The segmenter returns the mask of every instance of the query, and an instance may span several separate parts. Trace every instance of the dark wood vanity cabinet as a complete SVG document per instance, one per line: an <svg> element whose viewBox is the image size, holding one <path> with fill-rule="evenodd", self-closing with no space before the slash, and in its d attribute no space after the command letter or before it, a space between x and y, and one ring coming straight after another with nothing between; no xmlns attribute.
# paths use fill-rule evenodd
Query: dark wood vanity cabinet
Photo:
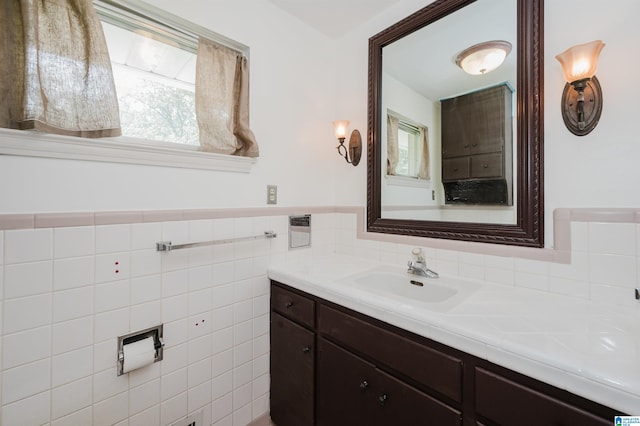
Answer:
<svg viewBox="0 0 640 426"><path fill-rule="evenodd" d="M271 417L276 426L339 426L454 425L459 426L538 425L575 425L602 426L612 424L613 416L623 414L596 403L468 354L276 282L271 283Z"/></svg>
<svg viewBox="0 0 640 426"><path fill-rule="evenodd" d="M503 84L441 101L442 145L442 175L446 202L450 204L463 203L512 205L513 156L512 91L508 84ZM498 197L495 191L501 191Z"/></svg>
<svg viewBox="0 0 640 426"><path fill-rule="evenodd" d="M271 417L278 426L292 426L313 425L315 414L315 359L316 355L315 344L315 302L308 298L276 286L272 286L271 301L270 335L271 355L270 360L271 382L270 403Z"/></svg>
<svg viewBox="0 0 640 426"><path fill-rule="evenodd" d="M317 398L317 424L321 426L361 424L365 425L420 424L461 425L461 412L444 403L436 396L429 395L426 391L461 400L462 361L444 354L349 314L321 304L318 309ZM346 419L344 413L351 410L350 418Z"/></svg>

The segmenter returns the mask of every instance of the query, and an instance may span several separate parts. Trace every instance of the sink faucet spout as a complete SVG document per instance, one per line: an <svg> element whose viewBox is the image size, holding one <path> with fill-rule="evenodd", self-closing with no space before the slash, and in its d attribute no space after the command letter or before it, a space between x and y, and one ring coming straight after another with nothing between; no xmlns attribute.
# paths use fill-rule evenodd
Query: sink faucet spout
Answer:
<svg viewBox="0 0 640 426"><path fill-rule="evenodd" d="M429 278L437 278L440 276L436 272L428 268L424 257L422 254L422 249L416 248L411 251L415 259L408 261L408 273L410 274L422 276Z"/></svg>

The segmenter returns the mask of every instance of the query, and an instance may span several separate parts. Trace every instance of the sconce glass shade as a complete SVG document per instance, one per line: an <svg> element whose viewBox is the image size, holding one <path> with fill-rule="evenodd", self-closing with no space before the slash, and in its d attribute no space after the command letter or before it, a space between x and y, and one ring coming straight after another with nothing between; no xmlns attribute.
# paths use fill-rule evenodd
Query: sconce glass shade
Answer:
<svg viewBox="0 0 640 426"><path fill-rule="evenodd" d="M474 45L464 50L458 54L455 61L457 65L467 73L473 75L481 75L494 70L502 64L510 52L512 47L508 41L494 40Z"/></svg>
<svg viewBox="0 0 640 426"><path fill-rule="evenodd" d="M338 120L333 122L334 129L336 138L339 139L345 139L348 131L349 123L351 123L347 120Z"/></svg>
<svg viewBox="0 0 640 426"><path fill-rule="evenodd" d="M596 72L598 63L598 58L601 51L605 45L601 40L596 40L591 42L574 46L568 49L555 57L561 63L566 81L570 83L581 80L590 78L594 76Z"/></svg>

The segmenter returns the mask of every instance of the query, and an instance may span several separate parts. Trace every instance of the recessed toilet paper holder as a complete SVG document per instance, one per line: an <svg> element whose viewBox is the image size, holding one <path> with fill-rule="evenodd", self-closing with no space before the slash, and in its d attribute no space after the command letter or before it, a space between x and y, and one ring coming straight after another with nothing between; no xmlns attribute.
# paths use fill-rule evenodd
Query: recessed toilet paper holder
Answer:
<svg viewBox="0 0 640 426"><path fill-rule="evenodd" d="M153 338L155 352L154 357L154 363L163 360L163 349L164 345L163 340L163 324L124 335L118 336L117 351L117 376L123 375L125 357L124 350L124 346L151 337Z"/></svg>

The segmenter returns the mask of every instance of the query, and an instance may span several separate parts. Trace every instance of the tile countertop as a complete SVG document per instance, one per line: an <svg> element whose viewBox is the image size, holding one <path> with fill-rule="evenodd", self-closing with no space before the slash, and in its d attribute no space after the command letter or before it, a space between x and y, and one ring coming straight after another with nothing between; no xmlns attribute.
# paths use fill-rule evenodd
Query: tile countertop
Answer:
<svg viewBox="0 0 640 426"><path fill-rule="evenodd" d="M444 286L449 279L476 288L470 294L454 306L438 310L430 309L410 301L382 296L346 283L350 277L380 268L381 263L348 256L327 256L275 264L270 267L268 273L269 278L423 336L437 341L605 405L629 415L640 415L640 309L601 304L590 301L539 291L443 276L433 281ZM404 274L406 268L396 265L385 265L391 270Z"/></svg>

